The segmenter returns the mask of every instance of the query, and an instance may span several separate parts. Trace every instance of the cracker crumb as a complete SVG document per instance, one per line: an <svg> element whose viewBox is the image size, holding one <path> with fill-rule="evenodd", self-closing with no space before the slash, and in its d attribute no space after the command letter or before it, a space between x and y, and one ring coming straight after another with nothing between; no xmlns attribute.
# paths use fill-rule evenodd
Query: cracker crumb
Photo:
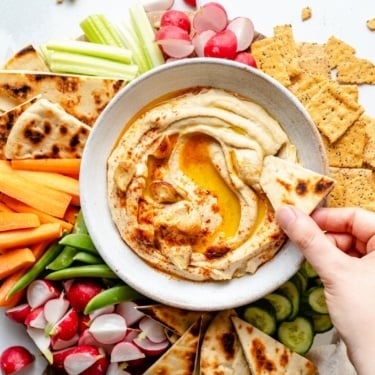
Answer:
<svg viewBox="0 0 375 375"><path fill-rule="evenodd" d="M371 31L375 31L375 18L373 18L368 20L367 20L366 24L368 29Z"/></svg>
<svg viewBox="0 0 375 375"><path fill-rule="evenodd" d="M312 14L312 9L310 7L306 7L302 9L301 13L301 17L302 21L305 21L311 18Z"/></svg>

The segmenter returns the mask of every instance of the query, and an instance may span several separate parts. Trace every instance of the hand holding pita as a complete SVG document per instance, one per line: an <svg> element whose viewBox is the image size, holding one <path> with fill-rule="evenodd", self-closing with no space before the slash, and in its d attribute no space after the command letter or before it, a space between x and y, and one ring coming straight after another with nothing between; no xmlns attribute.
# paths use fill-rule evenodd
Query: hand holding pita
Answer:
<svg viewBox="0 0 375 375"><path fill-rule="evenodd" d="M375 368L375 274L375 213L369 212L359 208L317 208L310 217L294 207L285 205L276 212L276 219L289 237L300 249L319 275L324 284L327 305L333 322L348 348L350 358L359 374L375 374Z"/></svg>

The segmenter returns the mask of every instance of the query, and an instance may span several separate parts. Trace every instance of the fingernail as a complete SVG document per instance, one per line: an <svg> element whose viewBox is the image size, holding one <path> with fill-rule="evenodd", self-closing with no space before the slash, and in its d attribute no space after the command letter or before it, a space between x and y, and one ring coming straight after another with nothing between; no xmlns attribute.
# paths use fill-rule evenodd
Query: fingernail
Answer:
<svg viewBox="0 0 375 375"><path fill-rule="evenodd" d="M276 213L276 219L281 227L286 230L288 229L289 225L293 223L296 219L296 215L295 212L291 206L282 206L284 207L279 208Z"/></svg>

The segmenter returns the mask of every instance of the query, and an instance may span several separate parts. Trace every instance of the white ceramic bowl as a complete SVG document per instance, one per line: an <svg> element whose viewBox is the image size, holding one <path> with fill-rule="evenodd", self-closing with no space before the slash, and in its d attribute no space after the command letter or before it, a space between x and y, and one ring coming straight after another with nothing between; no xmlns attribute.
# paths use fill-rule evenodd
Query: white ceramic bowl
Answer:
<svg viewBox="0 0 375 375"><path fill-rule="evenodd" d="M298 249L288 241L273 259L259 268L256 273L224 282L197 282L175 279L149 266L130 249L121 238L112 220L107 201L106 168L107 159L125 124L141 109L147 104L164 95L182 89L198 86L210 86L230 90L253 100L268 110L281 124L292 142L296 145L301 163L306 167L321 173L327 173L327 164L320 137L309 116L303 107L288 90L276 81L257 70L231 61L215 59L198 58L184 60L164 65L145 74L125 87L109 104L96 123L85 148L80 176L82 209L88 229L98 250L105 261L123 281L151 299L173 306L194 310L216 310L240 306L253 301L274 290L293 275L298 270L303 258Z"/></svg>

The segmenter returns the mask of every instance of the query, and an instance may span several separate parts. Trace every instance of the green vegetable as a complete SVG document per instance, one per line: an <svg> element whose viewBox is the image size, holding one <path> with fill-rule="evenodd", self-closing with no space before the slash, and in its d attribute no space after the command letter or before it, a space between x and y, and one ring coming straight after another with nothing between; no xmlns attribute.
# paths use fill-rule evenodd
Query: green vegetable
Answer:
<svg viewBox="0 0 375 375"><path fill-rule="evenodd" d="M75 223L73 228L72 233L85 234L89 234L84 219L82 211L80 210L77 215Z"/></svg>
<svg viewBox="0 0 375 375"><path fill-rule="evenodd" d="M17 292L25 288L45 271L45 267L59 254L63 247L63 246L56 242L51 245L39 259L30 269L24 276L17 281L8 293L7 298L9 298Z"/></svg>
<svg viewBox="0 0 375 375"><path fill-rule="evenodd" d="M88 234L80 233L72 233L63 237L59 242L59 244L67 246L70 246L80 250L87 251L96 255L98 254L97 250L91 238Z"/></svg>
<svg viewBox="0 0 375 375"><path fill-rule="evenodd" d="M70 246L64 246L62 250L51 263L49 263L46 267L47 270L57 271L68 267L73 263L75 254L79 251L78 249Z"/></svg>
<svg viewBox="0 0 375 375"><path fill-rule="evenodd" d="M292 304L292 311L288 319L292 320L293 319L297 316L299 310L300 302L300 296L299 291L296 285L290 280L288 280L278 288L276 292L281 294L285 296L289 299Z"/></svg>
<svg viewBox="0 0 375 375"><path fill-rule="evenodd" d="M273 306L267 299L261 299L245 307L243 314L243 318L248 322L264 332L269 335L273 335L276 331L277 326L276 319L276 315L275 310Z"/></svg>
<svg viewBox="0 0 375 375"><path fill-rule="evenodd" d="M49 273L45 278L48 280L63 280L82 277L96 277L113 279L117 279L119 277L105 264L97 264L93 265L89 265L77 266L67 268Z"/></svg>
<svg viewBox="0 0 375 375"><path fill-rule="evenodd" d="M292 311L292 304L288 298L283 295L275 293L271 293L263 297L267 300L272 304L275 310L275 315L278 322L285 320L291 315Z"/></svg>
<svg viewBox="0 0 375 375"><path fill-rule="evenodd" d="M328 314L328 309L326 303L325 295L324 292L324 288L321 286L316 286L309 288L305 293L302 298L302 301L306 309L311 309L313 312L321 314Z"/></svg>
<svg viewBox="0 0 375 375"><path fill-rule="evenodd" d="M329 315L330 314L314 314L309 318L311 318L313 326L314 332L317 333L323 333L328 331L333 328L333 324Z"/></svg>
<svg viewBox="0 0 375 375"><path fill-rule="evenodd" d="M126 285L119 285L105 290L93 297L88 303L84 311L84 314L88 314L97 309L108 306L120 303L121 302L142 298L145 298L132 288Z"/></svg>
<svg viewBox="0 0 375 375"><path fill-rule="evenodd" d="M73 261L75 261L88 264L103 264L104 262L102 258L93 254L83 251L78 251L73 257Z"/></svg>

